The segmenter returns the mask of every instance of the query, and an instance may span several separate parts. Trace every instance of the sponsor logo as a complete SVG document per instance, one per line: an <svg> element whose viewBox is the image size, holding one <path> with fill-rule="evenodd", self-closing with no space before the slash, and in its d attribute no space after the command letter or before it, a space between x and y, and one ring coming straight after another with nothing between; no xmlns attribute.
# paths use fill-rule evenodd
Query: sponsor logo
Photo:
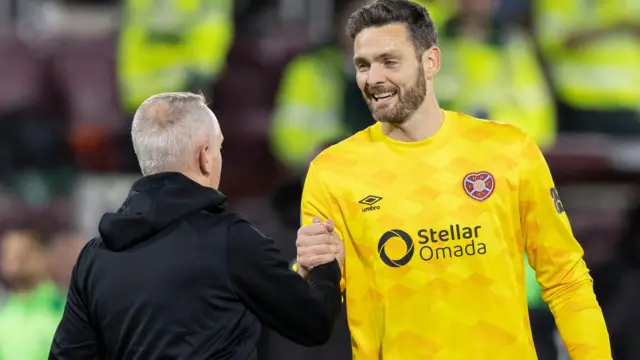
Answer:
<svg viewBox="0 0 640 360"><path fill-rule="evenodd" d="M406 265L410 261L414 254L414 246L413 241L409 235L405 232L401 230L396 229L385 232L380 239L378 245L378 252L382 261L387 265L391 267L400 267ZM388 255L385 248L388 242L395 238L397 238L403 241L406 247L405 253L400 257L396 259L391 259Z"/></svg>
<svg viewBox="0 0 640 360"><path fill-rule="evenodd" d="M384 198L377 196L373 195L369 195L358 202L361 204L366 205L368 206L364 208L363 207L362 212L366 212L380 209L380 205L374 205L376 204Z"/></svg>
<svg viewBox="0 0 640 360"><path fill-rule="evenodd" d="M403 230L397 229L387 231L381 237L378 244L378 253L383 263L391 267L400 267L408 264L416 254L421 261L433 261L471 256L484 255L487 251L486 245L481 239L481 225L467 226L452 223L448 228L434 229L419 229L413 237ZM389 245L390 241L403 241L405 252L389 255Z"/></svg>

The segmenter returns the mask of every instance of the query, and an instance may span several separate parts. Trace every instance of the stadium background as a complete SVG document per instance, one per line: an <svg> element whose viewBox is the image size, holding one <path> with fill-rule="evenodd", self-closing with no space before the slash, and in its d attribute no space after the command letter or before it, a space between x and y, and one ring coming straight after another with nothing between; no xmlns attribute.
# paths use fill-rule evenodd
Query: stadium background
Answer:
<svg viewBox="0 0 640 360"><path fill-rule="evenodd" d="M132 182L139 176L128 134L132 112L146 96L162 91L203 91L220 121L225 137L221 190L231 198L231 208L244 214L275 240L287 257L293 259L301 184L308 161L319 149L372 123L352 77L349 42L341 35L344 19L358 3L345 0L6 0L0 1L0 251L0 360L44 359L63 305L65 282L82 243L95 234L100 214L118 208ZM441 107L517 124L534 136L545 151L576 235L585 248L585 257L595 279L595 289L605 313L617 360L640 360L640 259L640 197L640 0L421 0L430 10L440 32L443 55L442 74L435 80ZM343 316L330 343L320 349L302 349L271 333L265 333L260 352L263 359L349 359L349 336ZM529 282L532 325L541 360L566 359L548 310L541 302L534 282Z"/></svg>

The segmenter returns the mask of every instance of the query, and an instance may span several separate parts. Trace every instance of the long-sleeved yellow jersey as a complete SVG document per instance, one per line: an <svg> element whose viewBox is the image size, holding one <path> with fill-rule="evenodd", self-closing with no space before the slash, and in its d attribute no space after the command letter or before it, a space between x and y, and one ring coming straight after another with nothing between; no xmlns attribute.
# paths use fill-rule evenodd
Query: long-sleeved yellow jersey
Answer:
<svg viewBox="0 0 640 360"><path fill-rule="evenodd" d="M378 123L325 150L311 163L305 183L302 201L302 224L311 224L313 216L334 220L337 231L345 243L346 257L343 275L354 360L421 360L432 359L455 360L536 360L528 316L525 283L524 257L525 251L543 289L543 297L553 312L561 335L573 360L611 359L609 340L603 316L592 289L592 280L582 258L583 250L574 237L544 157L535 143L518 129L510 125L476 119L462 114L444 111L446 121L434 136L419 142L400 142L389 139Z"/></svg>

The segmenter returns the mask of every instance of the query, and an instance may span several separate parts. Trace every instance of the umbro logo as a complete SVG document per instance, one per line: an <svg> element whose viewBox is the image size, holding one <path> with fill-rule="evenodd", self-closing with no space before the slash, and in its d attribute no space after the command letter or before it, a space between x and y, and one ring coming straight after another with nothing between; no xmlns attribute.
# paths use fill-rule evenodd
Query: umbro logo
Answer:
<svg viewBox="0 0 640 360"><path fill-rule="evenodd" d="M369 205L361 210L363 211L361 212L366 212L380 209L380 206L375 204L382 200L382 197L377 196L373 195L369 195L359 201L359 203L365 205Z"/></svg>

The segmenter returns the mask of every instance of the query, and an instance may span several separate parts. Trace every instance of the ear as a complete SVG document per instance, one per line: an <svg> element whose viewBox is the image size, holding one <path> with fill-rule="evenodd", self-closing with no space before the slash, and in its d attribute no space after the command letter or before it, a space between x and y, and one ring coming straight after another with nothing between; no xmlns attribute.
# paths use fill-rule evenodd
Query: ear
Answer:
<svg viewBox="0 0 640 360"><path fill-rule="evenodd" d="M208 151L209 153L210 149L209 145L204 145L199 151L197 157L198 155L198 163L201 174L206 176L210 175L210 168L211 164L209 164Z"/></svg>
<svg viewBox="0 0 640 360"><path fill-rule="evenodd" d="M428 79L432 79L439 72L440 68L440 56L441 54L439 46L433 46L428 49L423 53L422 58L422 62L424 69L425 75Z"/></svg>

